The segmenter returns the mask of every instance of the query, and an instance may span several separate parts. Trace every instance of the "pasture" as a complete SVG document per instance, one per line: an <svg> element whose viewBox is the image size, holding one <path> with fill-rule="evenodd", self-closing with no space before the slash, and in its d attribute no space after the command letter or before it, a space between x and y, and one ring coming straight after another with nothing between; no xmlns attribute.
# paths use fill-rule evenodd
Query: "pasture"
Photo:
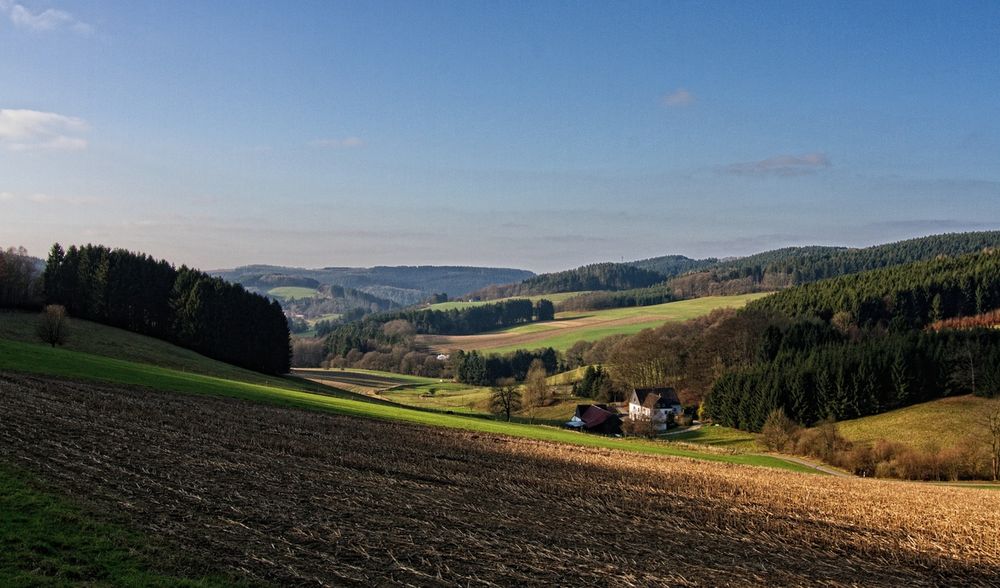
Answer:
<svg viewBox="0 0 1000 588"><path fill-rule="evenodd" d="M96 512L115 512L139 532L156 536L183 555L250 582L277 585L741 585L911 586L992 585L1000 575L1000 514L994 493L964 488L806 475L726 464L699 464L685 459L582 448L480 432L432 428L273 407L222 398L186 396L128 387L78 383L0 374L0 442L6 459L36 475L62 494L74 496Z"/></svg>
<svg viewBox="0 0 1000 588"><path fill-rule="evenodd" d="M659 326L667 322L679 322L707 314L718 308L739 308L751 301L766 295L761 293L733 296L714 296L674 302L651 306L622 308L597 311L578 311L557 313L556 320L530 324L474 335L450 336L424 335L418 336L418 341L434 351L446 353L460 349L468 351L475 350L504 353L519 349L531 349L549 347L564 351L580 340L594 341L613 335L637 333L645 329Z"/></svg>
<svg viewBox="0 0 1000 588"><path fill-rule="evenodd" d="M267 294L273 297L288 300L311 298L315 297L319 292L313 288L289 286L284 286L270 289Z"/></svg>
<svg viewBox="0 0 1000 588"><path fill-rule="evenodd" d="M948 447L969 438L976 439L980 445L988 443L989 436L986 420L988 414L1000 407L1000 399L989 399L968 395L963 395L930 401L879 414L837 423L838 430L847 439L861 443L872 443L880 439L901 443L918 448L934 445L939 448Z"/></svg>
<svg viewBox="0 0 1000 588"><path fill-rule="evenodd" d="M239 382L265 384L283 381L285 385L296 389L316 390L317 386L291 378L285 379L265 375L208 358L193 351L176 346L162 340L93 322L77 319L68 319L69 333L66 343L57 352L78 352L173 370ZM13 311L0 311L0 341L10 349L13 342L36 344L40 343L35 331L40 316L36 313Z"/></svg>

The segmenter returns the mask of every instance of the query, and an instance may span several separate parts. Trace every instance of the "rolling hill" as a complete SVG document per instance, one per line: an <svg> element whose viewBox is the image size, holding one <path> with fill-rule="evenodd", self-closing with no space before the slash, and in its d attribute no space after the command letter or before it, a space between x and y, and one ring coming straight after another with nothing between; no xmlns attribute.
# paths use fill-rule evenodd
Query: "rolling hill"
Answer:
<svg viewBox="0 0 1000 588"><path fill-rule="evenodd" d="M933 259L939 256L954 256L980 252L984 250L1000 247L1000 230L935 235L861 248L817 246L783 248L734 259L724 260L673 279L668 283L678 295L687 297L714 294L732 294L756 291L775 290L834 277ZM641 268L645 262L633 262Z"/></svg>
<svg viewBox="0 0 1000 588"><path fill-rule="evenodd" d="M419 303L436 293L445 293L452 297L458 296L490 285L514 282L535 276L532 272L518 269L451 266L379 266L368 268L334 267L312 269L263 265L251 265L230 269L213 270L209 273L256 290L264 292L278 286L301 286L317 288L321 285L331 285L358 290L393 302L401 306Z"/></svg>

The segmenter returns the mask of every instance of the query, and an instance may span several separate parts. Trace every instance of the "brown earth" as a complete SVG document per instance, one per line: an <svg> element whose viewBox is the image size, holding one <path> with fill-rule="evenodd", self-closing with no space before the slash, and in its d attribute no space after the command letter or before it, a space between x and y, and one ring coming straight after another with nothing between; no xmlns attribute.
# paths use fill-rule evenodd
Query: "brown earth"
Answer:
<svg viewBox="0 0 1000 588"><path fill-rule="evenodd" d="M183 396L140 389L76 383L0 373L0 459L25 468L99 512L118 513L142 531L160 536L210 567L281 585L411 585L772 586L776 585L887 586L1000 585L1000 494L988 491L858 479L841 479L738 466L581 448L498 436L358 419L257 405L235 400Z"/></svg>

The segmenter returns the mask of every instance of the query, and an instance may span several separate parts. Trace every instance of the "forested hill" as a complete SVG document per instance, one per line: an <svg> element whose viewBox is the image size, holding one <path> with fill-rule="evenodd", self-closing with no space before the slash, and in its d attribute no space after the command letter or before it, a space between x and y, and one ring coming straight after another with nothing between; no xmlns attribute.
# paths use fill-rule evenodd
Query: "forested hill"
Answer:
<svg viewBox="0 0 1000 588"><path fill-rule="evenodd" d="M945 257L829 279L785 290L751 303L748 309L768 309L790 316L815 316L828 321L842 312L842 320L864 327L882 324L897 328L919 328L939 320L961 316L972 316L1000 308L1000 252L985 252L954 257Z"/></svg>
<svg viewBox="0 0 1000 588"><path fill-rule="evenodd" d="M668 278L681 275L689 272L706 268L719 263L719 260L715 258L697 259L692 259L682 255L668 255L631 262L630 264L639 268L659 273Z"/></svg>
<svg viewBox="0 0 1000 588"><path fill-rule="evenodd" d="M48 256L43 278L45 303L63 305L70 315L154 337L194 350L208 357L264 373L283 374L289 370L289 330L283 311L277 302L246 291L243 287L186 267L176 268L165 261L124 250L91 245L70 247L65 251L56 243Z"/></svg>
<svg viewBox="0 0 1000 588"><path fill-rule="evenodd" d="M504 284L518 281L535 276L532 272L520 269L452 266L380 266L368 268L333 267L317 269L309 269L262 265L254 265L230 269L216 270L208 272L224 279L264 291L264 283L271 283L279 277L289 285L295 280L309 281L310 284L333 285L359 290L394 302L403 306L418 303L428 298L431 294L440 293L456 296L494 284Z"/></svg>
<svg viewBox="0 0 1000 588"><path fill-rule="evenodd" d="M932 259L939 256L953 256L973 253L1000 246L1000 231L989 231L935 235L864 248L822 247L795 247L776 250L737 259L720 262L703 270L676 277L669 282L677 296L687 297L775 290L838 276Z"/></svg>
<svg viewBox="0 0 1000 588"><path fill-rule="evenodd" d="M613 290L624 290L647 287L665 281L665 276L660 273L640 268L628 263L599 263L559 272L539 275L517 283L500 286L490 286L474 292L469 296L487 300L520 296L527 296L565 292Z"/></svg>

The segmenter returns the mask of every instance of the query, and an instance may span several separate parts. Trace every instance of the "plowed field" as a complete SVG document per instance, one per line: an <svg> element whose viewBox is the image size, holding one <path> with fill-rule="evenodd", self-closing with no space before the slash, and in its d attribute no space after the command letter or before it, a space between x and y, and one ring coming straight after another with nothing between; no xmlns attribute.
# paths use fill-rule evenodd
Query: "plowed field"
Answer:
<svg viewBox="0 0 1000 588"><path fill-rule="evenodd" d="M1000 493L980 490L819 476L576 447L490 435L320 414L242 402L0 373L0 459L29 470L98 511L115 513L146 533L157 534L206 565L279 585L448 585L737 586L812 585L919 586L1000 584Z"/></svg>

